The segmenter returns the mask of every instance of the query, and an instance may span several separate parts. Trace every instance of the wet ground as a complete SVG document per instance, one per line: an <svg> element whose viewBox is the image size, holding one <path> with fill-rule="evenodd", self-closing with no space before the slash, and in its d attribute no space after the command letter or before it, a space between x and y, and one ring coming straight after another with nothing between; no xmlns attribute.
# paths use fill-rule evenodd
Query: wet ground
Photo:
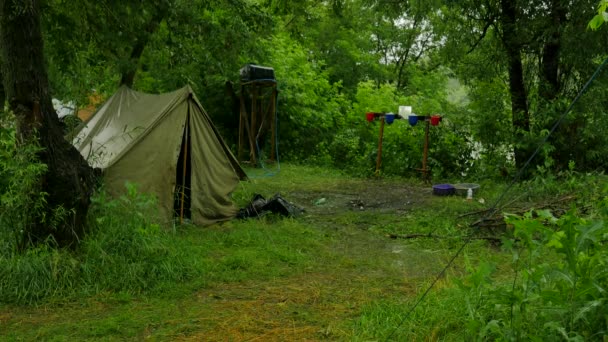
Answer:
<svg viewBox="0 0 608 342"><path fill-rule="evenodd" d="M378 180L347 182L323 189L285 191L280 194L289 201L306 209L303 220L332 232L332 241L323 253L331 253L333 258L324 265L297 276L269 281L232 285L203 291L197 296L221 315L209 322L209 329L183 337L183 340L278 341L289 341L348 340L353 336L348 323L356 319L363 307L377 301L385 299L406 302L419 291L420 285L441 270L443 263L442 253L435 250L425 250L401 240L388 239L385 235L372 233L367 228L379 217L398 220L432 199L431 188L410 186L394 182Z"/></svg>
<svg viewBox="0 0 608 342"><path fill-rule="evenodd" d="M447 255L450 251L436 245L389 238L372 227L409 220L435 200L430 187L409 185L402 181L368 179L364 180L337 180L319 184L275 184L271 181L246 189L248 193L263 190L266 198L279 191L285 199L305 209L305 213L296 220L324 233L317 255L313 255L310 267L296 270L293 275L264 280L222 283L205 288L159 308L154 299L130 301L112 306L88 306L82 309L71 307L53 309L53 314L44 316L51 325L60 322L70 329L76 329L81 316L85 316L95 324L95 319L106 320L105 316L114 316L120 321L120 312L139 317L132 329L138 331L137 339L203 341L337 341L354 340L356 323L367 307L384 301L408 307L412 300L445 265ZM17 321L34 326L39 323L27 311L4 318L0 309L0 323ZM168 319L151 318L150 322L142 323L140 317L154 317L161 310L170 311ZM78 317L73 325L65 320L71 315ZM34 307L32 311L36 316L41 314ZM121 332L111 331L113 337Z"/></svg>
<svg viewBox="0 0 608 342"><path fill-rule="evenodd" d="M432 191L430 187L415 187L395 182L376 180L368 180L359 182L343 183L327 190L297 190L284 194L287 199L303 207L312 214L338 214L346 210L363 211L373 211L381 213L387 213L400 214L409 210L418 205L422 204L430 199Z"/></svg>

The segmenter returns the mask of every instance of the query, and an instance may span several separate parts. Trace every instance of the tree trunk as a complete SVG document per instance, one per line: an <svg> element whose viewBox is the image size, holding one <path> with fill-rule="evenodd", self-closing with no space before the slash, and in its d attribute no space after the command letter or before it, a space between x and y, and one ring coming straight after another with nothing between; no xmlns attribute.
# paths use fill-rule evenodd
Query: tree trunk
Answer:
<svg viewBox="0 0 608 342"><path fill-rule="evenodd" d="M545 40L542 52L542 59L540 67L540 83L539 87L540 105L548 113L553 113L549 126L552 125L557 116L560 111L559 107L550 105L557 97L560 91L561 86L559 74L559 70L561 51L562 34L567 18L567 8L562 4L563 0L551 0L550 5L550 13L545 31ZM557 169L562 169L567 168L569 161L573 158L569 144L573 136L577 136L577 131L579 127L579 123L571 123L560 126L551 138L550 142L556 149L551 153L555 163L553 166Z"/></svg>
<svg viewBox="0 0 608 342"><path fill-rule="evenodd" d="M75 245L83 235L86 225L86 217L95 181L94 173L80 154L69 142L64 139L61 126L52 105L43 53L43 41L41 33L39 0L0 0L0 47L2 54L4 83L9 105L15 115L17 140L20 146L35 142L43 149L39 154L40 161L47 165L47 171L39 180L39 190L47 194L45 206L39 210L32 210L31 214L37 224L24 234L27 243L34 243L53 238L60 247ZM54 215L61 211L62 215Z"/></svg>
<svg viewBox="0 0 608 342"><path fill-rule="evenodd" d="M4 87L3 77L1 71L0 73L0 112L1 114L4 110L4 108L6 100L6 95ZM0 68L1 70L1 66L0 64Z"/></svg>
<svg viewBox="0 0 608 342"><path fill-rule="evenodd" d="M129 59L128 67L122 72L120 84L128 86L130 88L132 88L137 69L139 64L139 60L145 48L148 39L138 39L132 51L131 55Z"/></svg>
<svg viewBox="0 0 608 342"><path fill-rule="evenodd" d="M410 47L408 47L405 52L400 58L397 63L398 74L397 79L397 89L400 90L404 88L405 88L407 82L403 79L404 77L403 73L405 65L409 61L409 57Z"/></svg>
<svg viewBox="0 0 608 342"><path fill-rule="evenodd" d="M557 97L560 89L559 72L559 62L560 58L562 27L566 20L567 10L562 4L562 0L551 0L550 19L546 32L548 33L543 48L542 54L541 77L541 82L539 92L540 96L549 103Z"/></svg>
<svg viewBox="0 0 608 342"><path fill-rule="evenodd" d="M528 104L527 99L527 91L525 87L521 54L521 44L519 41L517 33L517 5L515 0L501 0L501 8L502 14L501 18L502 34L503 43L507 54L509 81L509 88L511 97L512 115L512 122L514 130L516 144L514 148L516 167L520 169L529 157L526 147L518 146L516 142L522 142L524 137L523 132L530 132L530 121Z"/></svg>
<svg viewBox="0 0 608 342"><path fill-rule="evenodd" d="M0 114L2 114L3 113L6 100L6 95L4 87L4 83L2 70L2 66L1 53L0 56Z"/></svg>
<svg viewBox="0 0 608 342"><path fill-rule="evenodd" d="M138 37L130 55L129 62L126 69L122 71L120 84L125 85L131 88L133 85L135 76L139 65L139 61L151 37L158 28L166 13L166 9L162 5L151 19L146 28Z"/></svg>

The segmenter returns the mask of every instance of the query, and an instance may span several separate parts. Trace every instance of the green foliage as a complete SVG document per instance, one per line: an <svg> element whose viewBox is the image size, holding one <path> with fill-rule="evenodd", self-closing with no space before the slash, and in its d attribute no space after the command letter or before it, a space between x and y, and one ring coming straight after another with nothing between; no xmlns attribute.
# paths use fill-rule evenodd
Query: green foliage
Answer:
<svg viewBox="0 0 608 342"><path fill-rule="evenodd" d="M11 253L24 248L39 237L35 236L37 223L33 214L45 210L47 194L40 191L40 177L47 171L47 166L39 162L37 155L40 151L40 147L32 143L24 144L17 148L14 129L0 126L0 208L0 253ZM44 219L51 221L56 218L48 217Z"/></svg>
<svg viewBox="0 0 608 342"><path fill-rule="evenodd" d="M583 27L597 0L586 0L584 4L566 4L562 9L571 19L556 24L539 8L552 7L538 1L518 4L517 30L532 126L531 132L514 136L507 62L498 5L494 0L482 0L483 6L468 0L387 3L373 0L333 1L324 2L280 0L216 2L172 0L124 5L118 1L71 3L56 0L46 2L43 18L49 72L53 91L60 98L85 104L92 88L103 94L113 93L121 73L136 68L135 88L150 92L171 91L188 83L193 87L230 145L237 145L238 104L226 90L226 81L238 83L238 71L244 64L253 62L274 67L279 83L279 125L280 154L287 160L346 167L356 174L368 174L373 167L375 135L372 128L362 128L361 115L366 111L396 111L395 104L409 104L420 114L443 113L447 127L433 131L430 164L437 176L466 174L471 176L498 177L510 172L514 165L512 149L531 149L580 88L586 77L592 73L605 40ZM581 106L550 142L551 147L536 164L547 169L564 170L573 159L581 170L604 169L605 126L598 116L604 111L606 97L599 84L589 96L581 99ZM421 147L418 132L398 136L388 129L386 139L387 146L397 156L385 159L384 173L401 174L419 165ZM559 92L557 100L543 98L542 55L552 31L560 33ZM448 104L447 80L461 82L459 102ZM141 41L146 45L139 60L131 58L135 48ZM466 157L473 149L476 154L475 160ZM604 12L605 3L601 2L597 11Z"/></svg>
<svg viewBox="0 0 608 342"><path fill-rule="evenodd" d="M412 315L408 316L412 302L403 303L392 301L379 301L368 305L363 308L361 314L353 324L354 335L353 341L385 340L398 341L417 341L440 340L453 341L466 340L464 333L460 328L465 323L463 319L464 306L460 299L452 288L447 290L441 290L437 293L430 295L424 302ZM405 317L409 318L403 321Z"/></svg>
<svg viewBox="0 0 608 342"><path fill-rule="evenodd" d="M306 160L311 156L319 154L319 146L327 145L331 140L335 130L343 120L344 111L342 98L339 94L339 84L331 85L321 63L314 63L310 61L305 49L285 33L281 33L264 42L264 49L269 52L267 64L274 67L279 86L279 102L278 113L281 154L286 160Z"/></svg>
<svg viewBox="0 0 608 342"><path fill-rule="evenodd" d="M345 1L337 0L336 3L340 3L339 9L334 6L317 6L320 11L315 23L307 25L307 35L293 35L296 39L300 40L306 47L312 51L314 60L323 61L325 70L331 83L341 83L341 90L350 100L356 94L358 83L368 80L375 80L382 83L387 79L388 67L379 63L381 56L375 41L369 38L374 35L377 18L373 9L362 6L361 1Z"/></svg>
<svg viewBox="0 0 608 342"><path fill-rule="evenodd" d="M429 163L433 176L446 178L447 177L459 179L463 177L482 179L486 177L479 173L480 167L480 162L474 158L474 150L475 146L469 137L469 131L465 128L455 123L447 117L438 127L432 127L430 136Z"/></svg>
<svg viewBox="0 0 608 342"><path fill-rule="evenodd" d="M154 220L155 205L151 198L137 193L132 185L128 185L128 195L112 201L103 192L95 197L92 213L95 227L93 233L85 237L77 251L59 250L43 245L28 249L25 253L11 253L5 250L0 256L1 261L0 302L11 303L33 303L43 299L58 297L69 297L75 294L93 294L105 291L136 293L152 289L162 282L177 282L192 276L197 265L185 261L178 248L171 248L170 234L162 230Z"/></svg>
<svg viewBox="0 0 608 342"><path fill-rule="evenodd" d="M488 157L488 163L481 163L482 167L493 174L492 165L496 165L498 170L511 168L512 161L508 161L509 150L520 150L517 163L520 167L531 152L573 100L597 66L597 59L602 59L606 38L586 29L587 20L592 14L596 0L588 0L577 3L531 1L515 3L486 0L480 2L460 0L446 2L445 17L445 33L448 37L445 48L441 49L442 59L470 89L471 109L475 119L471 121L471 134L482 143L482 157ZM551 169L564 170L571 159L584 170L602 170L606 168L605 162L598 159L600 146L606 146L598 141L604 139L591 121L601 125L594 117L599 113L596 109L590 110L585 107L595 107L597 103L606 101L605 92L600 94L604 81L601 75L591 86L590 90L596 94L585 94L573 109L572 114L554 134L550 141L551 149L533 161L532 167L551 165ZM530 129L528 133L526 127L511 119L514 111L529 114ZM515 19L512 26L501 12L501 5L514 5ZM523 68L520 74L508 65L514 59L508 55L515 50ZM514 99L525 97L525 104ZM513 107L512 100L519 109Z"/></svg>
<svg viewBox="0 0 608 342"><path fill-rule="evenodd" d="M272 194L280 191L289 200L307 206L307 214L291 220L266 217L259 220L233 221L205 228L182 226L168 231L154 220L151 198L136 193L131 185L124 198L96 197L91 219L96 229L86 236L79 251L71 252L41 248L0 260L1 301L24 303L34 302L37 307L9 305L0 310L5 329L0 329L0 339L14 340L51 339L173 339L180 336L218 338L250 336L291 336L292 331L301 332L302 339L426 341L431 340L504 340L509 332L511 303L515 303L513 327L520 330L521 341L537 336L549 340L560 340L559 330L580 312L585 314L573 326L580 332L595 330L585 340L601 340L602 326L592 326L605 313L604 294L598 286L605 288L605 228L592 225L608 217L606 194L596 190L605 187L605 177L574 177L558 182L547 178L530 181L513 189L527 200L543 202L576 189L579 207L590 214L585 220L563 216L557 220L543 213L537 218L514 218L513 249L501 250L485 241L472 241L414 312L408 312L470 232L467 223L477 219L465 214L486 209L483 204L458 197L430 196L428 187L394 178L375 180L348 177L340 170L285 163L276 177L261 177L263 170L248 170L251 177L233 196L240 206L250 201L252 193ZM499 184L487 181L476 199L490 200L499 195ZM446 238L388 239L386 234L417 234L436 234ZM558 271L578 278L574 292ZM361 210L351 207L348 200L360 198L367 205ZM328 199L322 206L311 204L321 197ZM145 273L137 265L153 270L157 267L166 269ZM235 329L226 330L227 320ZM568 172L577 175L573 164Z"/></svg>
<svg viewBox="0 0 608 342"><path fill-rule="evenodd" d="M352 109L349 114L350 126L359 127L360 143L358 155L366 156L356 168L365 170L369 176L375 171L379 130L379 122L375 121L370 124L364 121L366 112L394 113L398 111L398 107L406 102L404 97L398 94L394 85L386 84L377 85L372 81L359 83ZM409 151L402 150L403 146L402 141L411 137L407 134L402 134L408 127L401 121L397 120L393 125L385 125L383 143L383 172L387 174L402 174L402 170L398 170L393 167L399 163L398 153L406 152L406 156L401 155L401 162L407 161ZM339 161L342 156L336 153L332 158ZM344 160L343 164L348 164L349 160ZM408 164L401 166L407 168Z"/></svg>
<svg viewBox="0 0 608 342"><path fill-rule="evenodd" d="M82 125L83 121L76 115L68 115L60 119L62 124L64 127L64 136L69 137L73 136L73 133L75 129ZM69 139L71 138L67 138L65 139Z"/></svg>
<svg viewBox="0 0 608 342"><path fill-rule="evenodd" d="M446 100L446 75L441 72L426 74L418 69L417 76L410 79L410 91L416 95L407 96L398 91L394 85L386 83L378 84L372 81L363 82L359 84L353 105L327 150L333 166L358 175L371 175L375 170L379 129L379 122L366 123L365 112L397 113L399 105L412 105L417 115L428 115L441 114L445 119L441 125L430 128L429 164L435 176L444 177L458 175L468 171L474 165L469 161L472 147L467 140L467 132L458 123L463 115L458 107L450 104ZM424 123L411 127L405 118L385 126L383 142L382 172L387 175L412 176L418 173L414 170L421 167L424 141Z"/></svg>
<svg viewBox="0 0 608 342"><path fill-rule="evenodd" d="M152 196L139 193L134 185L126 183L126 194L117 199L111 199L103 191L93 199L93 208L91 215L95 222L94 232L83 241L81 258L84 262L81 266L81 273L77 275L87 287L95 286L105 291L138 293L152 289L162 282L180 282L199 274L200 264L186 259L183 253L174 245L175 241L170 232L162 229L156 216L156 202Z"/></svg>
<svg viewBox="0 0 608 342"><path fill-rule="evenodd" d="M522 217L509 216L508 221L513 227L513 238L504 240L506 248L512 252L514 276L513 282L493 285L490 277L494 272L491 265L478 268L467 280L468 285L461 285L467 296L467 300L475 305L470 305L470 333L480 339L517 340L557 339L564 340L599 340L608 334L606 322L606 309L608 278L606 267L608 260L604 240L608 232L605 222L608 212L606 208L608 197L603 197L596 219L583 219L575 209L557 219L548 211L532 211Z"/></svg>
<svg viewBox="0 0 608 342"><path fill-rule="evenodd" d="M0 303L32 304L95 295L127 296L151 293L168 293L179 284L190 283L190 286L199 287L217 281L231 282L254 278L263 279L288 273L291 266L301 266L309 262L309 254L317 244L315 237L317 233L300 223L289 221L237 222L227 228L203 230L197 227L183 226L170 229L156 218L157 208L155 199L149 195L139 193L134 184L126 184L126 194L117 198L112 198L103 191L94 196L90 216L92 230L83 240L77 250L59 250L47 245L39 245L17 254L4 246L0 251ZM11 242L2 234L2 242Z"/></svg>
<svg viewBox="0 0 608 342"><path fill-rule="evenodd" d="M604 0L600 0L597 11L598 14L594 16L592 20L588 23L588 27L594 30L596 30L600 27L608 20L608 16L607 12L608 8L608 1Z"/></svg>
<svg viewBox="0 0 608 342"><path fill-rule="evenodd" d="M135 86L143 91L152 92L164 92L171 91L188 83L201 95L204 105L219 119L226 115L219 110L226 110L224 101L224 82L228 80L238 81L238 71L244 64L258 59L265 54L260 48L260 42L268 33L268 27L273 23L273 19L248 2L236 1L223 4L216 3L212 5L203 1L179 2L173 17L162 22L155 34L151 39L143 56Z"/></svg>

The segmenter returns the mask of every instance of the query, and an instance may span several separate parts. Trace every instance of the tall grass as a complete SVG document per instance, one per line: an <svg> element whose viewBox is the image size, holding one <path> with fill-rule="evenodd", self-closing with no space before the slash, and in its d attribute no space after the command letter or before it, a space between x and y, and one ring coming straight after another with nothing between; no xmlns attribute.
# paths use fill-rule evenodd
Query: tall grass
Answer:
<svg viewBox="0 0 608 342"><path fill-rule="evenodd" d="M446 341L462 341L469 340L463 327L467 324L466 315L466 306L462 296L453 288L445 288L437 291L427 297L416 310L410 313L414 301L392 301L382 300L372 302L363 308L360 315L352 324L354 341L435 341L439 340Z"/></svg>
<svg viewBox="0 0 608 342"><path fill-rule="evenodd" d="M111 200L102 192L95 197L91 215L92 232L84 239L77 251L59 250L43 244L22 253L4 254L0 256L0 301L11 303L33 303L44 298L72 296L78 294L90 294L102 291L116 291L139 292L152 288L162 281L182 281L200 272L196 263L188 262L175 246L178 240L172 239L171 234L161 229L153 217L154 203L149 197L137 193L131 184L128 194L116 200Z"/></svg>
<svg viewBox="0 0 608 342"><path fill-rule="evenodd" d="M61 300L104 293L116 294L169 293L176 284L188 282L193 287L205 286L215 281L240 281L245 279L271 277L290 272L290 266L301 265L309 260L315 245L314 231L290 219L272 223L267 220L248 222L236 222L210 228L202 228L191 226L181 226L174 229L161 225L155 217L156 205L152 197L137 192L133 185L127 185L127 194L117 199L111 199L103 191L94 197L90 216L93 229L76 251L59 250L42 245L21 253L5 253L0 256L0 303L31 304L55 300ZM285 234L285 230L289 230L292 234Z"/></svg>
<svg viewBox="0 0 608 342"><path fill-rule="evenodd" d="M607 253L606 248L608 208L608 188L603 175L589 175L583 178L572 175L564 179L536 179L525 184L532 187L526 189L520 188L527 198L543 202L554 200L579 189L576 200L570 204L571 209L558 218L549 210L533 210L521 216L508 215L508 228L503 237L502 250L511 254L510 262L495 260L490 254L472 263L471 253L465 255L465 272L452 277L451 281L440 280L435 289L410 313L414 301L374 301L362 309L360 317L353 323L353 334L359 340L378 340L412 341L425 340L516 341L529 340L606 341L608 334L608 291ZM418 294L426 290L424 285Z"/></svg>

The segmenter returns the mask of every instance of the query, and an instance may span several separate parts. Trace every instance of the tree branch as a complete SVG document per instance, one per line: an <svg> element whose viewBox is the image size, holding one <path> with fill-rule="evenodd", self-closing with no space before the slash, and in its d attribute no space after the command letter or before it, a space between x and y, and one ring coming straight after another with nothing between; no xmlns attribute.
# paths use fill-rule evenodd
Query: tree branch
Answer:
<svg viewBox="0 0 608 342"><path fill-rule="evenodd" d="M480 43L485 37L489 28L493 25L493 20L489 20L484 27L481 35L466 53L467 54L469 54L473 52L477 47Z"/></svg>
<svg viewBox="0 0 608 342"><path fill-rule="evenodd" d="M388 237L392 239L412 239L423 238L444 239L459 238L459 236L443 236L431 234L409 234L405 235L393 234L388 234ZM473 240L483 240L488 241L494 243L502 243L502 239L497 237L483 236L469 238ZM466 239L470 237L461 237ZM516 239L517 242L520 239Z"/></svg>

